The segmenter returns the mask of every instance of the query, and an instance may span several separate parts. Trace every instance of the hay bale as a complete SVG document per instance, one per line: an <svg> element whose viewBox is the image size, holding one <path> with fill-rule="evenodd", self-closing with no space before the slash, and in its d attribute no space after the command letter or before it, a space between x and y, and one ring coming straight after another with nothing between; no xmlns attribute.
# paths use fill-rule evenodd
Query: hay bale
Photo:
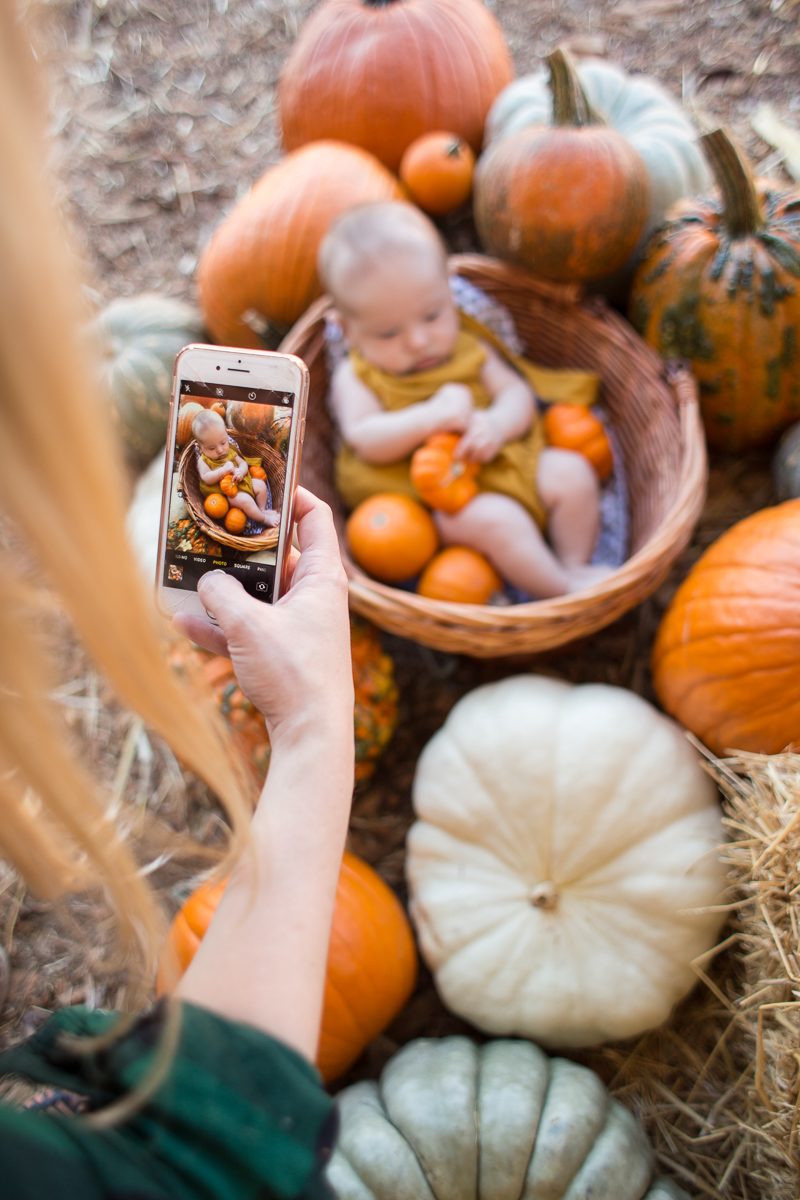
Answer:
<svg viewBox="0 0 800 1200"><path fill-rule="evenodd" d="M720 761L708 755L708 768L723 792L724 822L731 840L721 850L730 875L730 922L721 945L694 965L704 986L677 1009L671 1022L626 1047L605 1047L586 1059L607 1081L614 1094L637 1112L656 1145L662 1168L695 1195L736 1200L796 1200L800 1193L800 1152L797 1127L800 1110L800 754L740 755Z"/></svg>

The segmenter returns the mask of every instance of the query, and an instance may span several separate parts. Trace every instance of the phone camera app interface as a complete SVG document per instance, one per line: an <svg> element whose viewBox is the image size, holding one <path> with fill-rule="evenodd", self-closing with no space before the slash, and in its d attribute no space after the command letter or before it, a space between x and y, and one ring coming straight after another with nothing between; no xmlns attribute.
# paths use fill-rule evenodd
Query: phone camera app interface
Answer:
<svg viewBox="0 0 800 1200"><path fill-rule="evenodd" d="M238 578L248 592L265 601L272 597L294 397L294 393L182 379L179 385L180 401L173 461L163 582L165 587L194 590L199 579L207 570L222 569Z"/></svg>

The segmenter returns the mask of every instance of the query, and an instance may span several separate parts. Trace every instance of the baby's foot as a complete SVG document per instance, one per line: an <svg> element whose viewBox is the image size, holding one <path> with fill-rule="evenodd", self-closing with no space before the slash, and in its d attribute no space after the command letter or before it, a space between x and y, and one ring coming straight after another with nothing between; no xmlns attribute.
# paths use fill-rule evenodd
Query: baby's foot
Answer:
<svg viewBox="0 0 800 1200"><path fill-rule="evenodd" d="M600 582L614 572L615 568L605 564L586 564L578 566L568 567L569 592L576 592L590 587Z"/></svg>
<svg viewBox="0 0 800 1200"><path fill-rule="evenodd" d="M261 520L264 526L269 528L277 526L280 522L280 513L277 511L272 509L268 509L261 514Z"/></svg>

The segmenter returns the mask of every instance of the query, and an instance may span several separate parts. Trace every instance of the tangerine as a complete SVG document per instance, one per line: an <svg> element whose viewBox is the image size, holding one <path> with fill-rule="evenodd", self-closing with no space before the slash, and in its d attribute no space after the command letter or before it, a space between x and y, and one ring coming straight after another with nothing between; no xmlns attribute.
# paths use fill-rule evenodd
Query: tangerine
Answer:
<svg viewBox="0 0 800 1200"><path fill-rule="evenodd" d="M247 517L243 510L235 507L231 507L225 517L224 522L225 528L232 533L238 533L245 529L247 522Z"/></svg>
<svg viewBox="0 0 800 1200"><path fill-rule="evenodd" d="M225 496L219 493L211 493L205 499L203 505L205 512L215 520L220 520L224 518L229 508L229 503Z"/></svg>
<svg viewBox="0 0 800 1200"><path fill-rule="evenodd" d="M502 590L504 582L489 561L480 553L470 548L454 545L443 549L430 560L422 574L416 591L427 598L461 603L486 604L492 595Z"/></svg>
<svg viewBox="0 0 800 1200"><path fill-rule="evenodd" d="M377 579L391 583L404 581L418 574L435 552L438 545L438 536L434 522L427 509L410 497L399 493L380 493L368 498L356 507L348 519L346 527L347 544L356 562Z"/></svg>

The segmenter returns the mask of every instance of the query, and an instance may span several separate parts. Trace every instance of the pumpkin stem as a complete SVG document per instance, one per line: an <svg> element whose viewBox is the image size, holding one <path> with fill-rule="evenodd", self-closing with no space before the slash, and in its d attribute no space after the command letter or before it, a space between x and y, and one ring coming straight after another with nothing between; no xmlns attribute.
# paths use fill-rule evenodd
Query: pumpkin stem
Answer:
<svg viewBox="0 0 800 1200"><path fill-rule="evenodd" d="M588 102L579 78L574 61L565 49L558 47L546 58L550 71L550 83L553 99L553 123L557 126L581 127L604 123Z"/></svg>
<svg viewBox="0 0 800 1200"><path fill-rule="evenodd" d="M722 196L724 225L732 238L745 237L756 233L764 226L764 219L752 172L745 156L730 136L724 129L719 128L702 135L699 140L707 156Z"/></svg>
<svg viewBox="0 0 800 1200"><path fill-rule="evenodd" d="M558 905L559 895L554 882L547 880L536 885L531 889L529 900L532 906L548 911L555 909Z"/></svg>

